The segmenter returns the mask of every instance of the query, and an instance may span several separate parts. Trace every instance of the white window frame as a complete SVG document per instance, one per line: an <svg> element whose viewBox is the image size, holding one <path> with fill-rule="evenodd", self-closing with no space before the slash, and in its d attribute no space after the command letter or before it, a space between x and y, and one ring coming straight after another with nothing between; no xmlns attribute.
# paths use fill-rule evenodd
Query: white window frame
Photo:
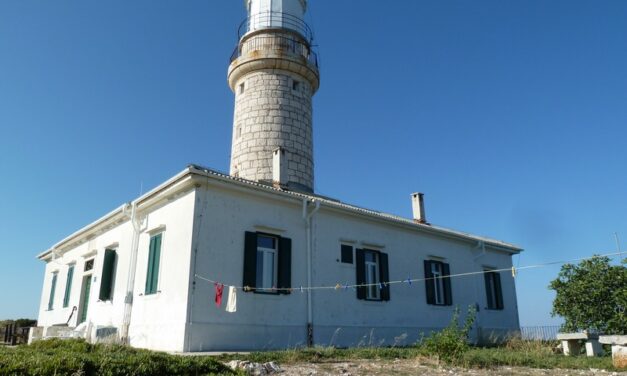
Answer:
<svg viewBox="0 0 627 376"><path fill-rule="evenodd" d="M266 290L277 286L278 280L278 248L279 238L274 236L263 234L258 234L257 239L257 260L256 287L262 289L262 292L271 292ZM270 253L273 259L272 274L271 278L272 280L270 286L266 286L264 282L267 282L267 273L268 273L265 262L266 258ZM272 239L274 243L274 248L269 248L260 246L259 241L261 237ZM262 261L262 273L258 273L259 265ZM260 252L264 256L260 258Z"/></svg>
<svg viewBox="0 0 627 376"><path fill-rule="evenodd" d="M380 281L380 264L379 253L375 251L369 250L364 250L364 257L366 258L368 253L374 255L374 261L369 261L365 260L365 281L367 285L366 290L366 300L381 300Z"/></svg>
<svg viewBox="0 0 627 376"><path fill-rule="evenodd" d="M444 284L442 267L442 263L438 262L433 262L429 265L431 265L431 273L433 277L434 285L434 299L436 305L445 305L444 288L445 290Z"/></svg>

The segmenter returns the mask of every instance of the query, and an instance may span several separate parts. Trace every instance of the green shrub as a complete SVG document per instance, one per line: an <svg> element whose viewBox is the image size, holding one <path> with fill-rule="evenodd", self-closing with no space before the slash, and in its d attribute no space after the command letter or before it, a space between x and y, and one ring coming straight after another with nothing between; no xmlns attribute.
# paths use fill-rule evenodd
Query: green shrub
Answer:
<svg viewBox="0 0 627 376"><path fill-rule="evenodd" d="M476 314L476 310L474 306L469 306L464 324L461 328L459 322L460 310L456 306L449 326L438 332L434 332L428 337L423 339L420 345L424 353L431 356L435 356L439 359L449 363L453 363L460 360L469 349L468 339L470 331L474 322Z"/></svg>
<svg viewBox="0 0 627 376"><path fill-rule="evenodd" d="M29 346L19 346L15 348L0 348L0 375L25 375L29 376L68 375L92 376L99 375L111 376L124 375L144 376L177 375L230 375L237 374L211 357L186 357L170 355L165 353L134 349L129 347L117 345L91 345L82 340L70 340L52 339L50 340L38 341Z"/></svg>

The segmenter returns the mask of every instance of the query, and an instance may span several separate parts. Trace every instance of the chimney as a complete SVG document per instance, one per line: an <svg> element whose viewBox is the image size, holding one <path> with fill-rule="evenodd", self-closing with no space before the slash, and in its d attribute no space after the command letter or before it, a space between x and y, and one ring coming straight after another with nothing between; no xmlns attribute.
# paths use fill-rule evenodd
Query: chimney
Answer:
<svg viewBox="0 0 627 376"><path fill-rule="evenodd" d="M425 213L423 193L414 193L411 195L412 199L413 218L415 222L428 225L430 224L426 221L426 217Z"/></svg>
<svg viewBox="0 0 627 376"><path fill-rule="evenodd" d="M278 147L273 152L273 166L272 170L273 178L273 185L276 187L287 187L287 161L285 155L285 149Z"/></svg>

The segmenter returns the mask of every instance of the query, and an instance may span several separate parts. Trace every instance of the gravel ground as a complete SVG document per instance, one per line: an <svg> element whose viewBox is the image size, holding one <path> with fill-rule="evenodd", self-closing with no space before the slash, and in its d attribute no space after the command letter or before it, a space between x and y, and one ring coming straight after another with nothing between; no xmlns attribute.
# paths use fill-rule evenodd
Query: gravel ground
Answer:
<svg viewBox="0 0 627 376"><path fill-rule="evenodd" d="M282 371L278 375L294 376L309 375L321 376L326 375L342 375L346 376L369 375L397 375L401 376L408 375L433 375L437 376L444 375L482 376L487 375L517 376L521 375L544 376L576 376L583 375L588 376L597 375L610 376L627 375L627 372L611 372L593 369L585 370L541 369L518 367L503 367L492 369L465 369L450 367L440 367L434 364L427 364L423 361L418 360L370 361L362 361L338 362L305 363L299 364L280 365Z"/></svg>

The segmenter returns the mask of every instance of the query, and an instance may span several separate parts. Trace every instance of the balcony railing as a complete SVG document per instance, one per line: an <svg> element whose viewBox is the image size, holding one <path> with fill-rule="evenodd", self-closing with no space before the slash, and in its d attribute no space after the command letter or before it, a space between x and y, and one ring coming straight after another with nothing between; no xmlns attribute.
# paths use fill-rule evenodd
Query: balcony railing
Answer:
<svg viewBox="0 0 627 376"><path fill-rule="evenodd" d="M243 21L238 30L238 39L240 39L249 32L265 29L271 29L275 28L282 29L288 29L297 32L310 44L313 42L314 37L311 28L300 18L296 16L280 12L263 12L253 14Z"/></svg>
<svg viewBox="0 0 627 376"><path fill-rule="evenodd" d="M270 36L262 35L257 36L254 36L244 42L238 44L233 53L230 60L231 62L243 55L255 51L274 51L287 53L305 57L309 63L319 68L317 55L308 44L296 38L286 36L274 35Z"/></svg>

